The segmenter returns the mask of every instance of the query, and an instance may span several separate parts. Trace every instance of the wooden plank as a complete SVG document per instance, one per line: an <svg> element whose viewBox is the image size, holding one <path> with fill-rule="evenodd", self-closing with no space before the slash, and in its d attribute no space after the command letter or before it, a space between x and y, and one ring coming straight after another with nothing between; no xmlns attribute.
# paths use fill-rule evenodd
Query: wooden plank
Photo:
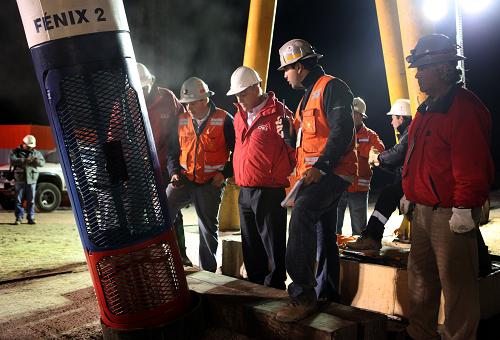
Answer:
<svg viewBox="0 0 500 340"><path fill-rule="evenodd" d="M357 308L336 303L331 303L320 309L324 312L346 320L351 321L356 323L358 327L357 331L358 335L358 339L371 340L386 339L387 318L386 315L369 311L367 310Z"/></svg>

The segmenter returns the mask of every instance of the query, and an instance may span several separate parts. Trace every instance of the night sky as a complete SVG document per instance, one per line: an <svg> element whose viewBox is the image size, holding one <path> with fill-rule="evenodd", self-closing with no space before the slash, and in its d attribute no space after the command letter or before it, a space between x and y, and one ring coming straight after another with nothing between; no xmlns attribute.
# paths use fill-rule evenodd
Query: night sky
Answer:
<svg viewBox="0 0 500 340"><path fill-rule="evenodd" d="M128 0L124 1L137 60L148 65L160 83L178 93L183 80L191 76L197 76L205 80L216 93L214 100L219 106L233 113L232 98L225 97L232 71L242 63L244 48L249 1L233 0L161 0L139 1ZM364 98L367 104L367 125L379 133L388 147L394 143L393 133L385 114L390 108L374 0L328 0L320 1L278 0L270 68L267 89L275 91L279 99L285 99L287 106L294 110L301 95L300 91L293 91L283 78L283 73L275 71L279 64L277 50L284 43L293 38L303 38L312 43L319 53L326 55L321 61L327 72L346 81L355 95ZM15 0L5 0L0 15L1 42L0 65L1 82L0 97L0 119L2 124L25 123L48 124L39 87L36 82L29 52ZM500 71L500 0L492 0L490 5L485 11L475 14L464 14L463 21L467 87L476 93L491 111L493 120L493 152L497 169L500 169L500 120L498 114L500 103L497 81ZM436 32L454 36L453 16L451 10L449 16L435 27Z"/></svg>

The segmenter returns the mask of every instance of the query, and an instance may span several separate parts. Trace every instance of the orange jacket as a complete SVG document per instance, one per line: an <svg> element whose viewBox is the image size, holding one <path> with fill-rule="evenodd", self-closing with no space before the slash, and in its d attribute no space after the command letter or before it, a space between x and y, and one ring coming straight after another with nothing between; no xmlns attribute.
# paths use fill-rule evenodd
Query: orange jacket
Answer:
<svg viewBox="0 0 500 340"><path fill-rule="evenodd" d="M370 188L370 183L373 173L368 161L369 153L372 147L380 152L385 150L384 144L380 139L377 133L367 127L363 124L356 133L356 147L358 159L358 176L356 176L355 180L348 188L347 192L367 192Z"/></svg>
<svg viewBox="0 0 500 340"><path fill-rule="evenodd" d="M222 109L216 108L214 112L209 116L205 128L197 137L191 116L186 112L179 115L178 136L179 136L180 154L179 161L185 175L191 181L202 184L206 183L214 177L217 172L221 172L224 168L229 158L229 149L226 142L224 132L224 121L228 113Z"/></svg>
<svg viewBox="0 0 500 340"><path fill-rule="evenodd" d="M296 173L299 179L302 177L305 171L313 166L321 155L327 142L330 131L325 110L323 107L323 94L327 83L334 78L328 75L323 75L318 79L314 85L309 98L303 110L301 110L301 103L299 103L294 120L294 127L296 131L302 130L302 136L296 137L301 139L297 149L296 156L297 160ZM342 177L354 177L357 173L357 163L354 140L352 140L344 155L340 159L338 163L333 165L333 172Z"/></svg>

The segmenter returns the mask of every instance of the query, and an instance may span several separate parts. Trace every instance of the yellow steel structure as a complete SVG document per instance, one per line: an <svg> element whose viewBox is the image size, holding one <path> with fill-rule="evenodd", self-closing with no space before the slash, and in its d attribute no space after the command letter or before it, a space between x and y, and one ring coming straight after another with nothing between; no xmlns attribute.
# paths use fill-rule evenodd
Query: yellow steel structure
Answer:
<svg viewBox="0 0 500 340"><path fill-rule="evenodd" d="M250 5L243 65L250 67L257 71L262 79L262 87L264 91L266 89L272 39L277 0L251 0ZM228 181L223 197L219 211L219 229L222 231L239 229L240 223L239 217L238 200L239 188L234 183L234 181Z"/></svg>
<svg viewBox="0 0 500 340"><path fill-rule="evenodd" d="M275 16L276 10L277 0L251 0L249 13L243 65L253 68L258 72L262 79L262 87L265 92L266 88L268 72Z"/></svg>
<svg viewBox="0 0 500 340"><path fill-rule="evenodd" d="M397 8L400 27L402 48L404 56L409 55L411 50L414 48L420 37L427 35L433 32L433 27L432 22L423 15L422 6L422 1L418 0L397 0ZM412 113L414 114L418 105L424 101L427 96L420 91L417 80L415 78L416 70L415 68L409 69L406 62L406 77Z"/></svg>
<svg viewBox="0 0 500 340"><path fill-rule="evenodd" d="M408 90L407 86L403 48L402 49L400 27L397 8L397 0L377 0L375 1L382 48L387 79L388 90L391 104L397 99L404 98L408 98Z"/></svg>

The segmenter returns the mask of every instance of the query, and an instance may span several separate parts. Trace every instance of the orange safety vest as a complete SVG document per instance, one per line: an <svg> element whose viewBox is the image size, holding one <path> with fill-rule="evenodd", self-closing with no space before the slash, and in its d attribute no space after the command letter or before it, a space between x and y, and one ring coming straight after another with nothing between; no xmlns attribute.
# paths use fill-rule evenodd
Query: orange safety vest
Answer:
<svg viewBox="0 0 500 340"><path fill-rule="evenodd" d="M368 162L369 154L370 150L372 147L381 152L385 150L384 145L376 132L368 128L363 124L356 133L356 140L357 142L356 147L358 159L358 175L353 183L347 189L348 192L367 192L370 188L370 184L373 172Z"/></svg>
<svg viewBox="0 0 500 340"><path fill-rule="evenodd" d="M323 75L317 80L312 89L304 110L300 110L302 101L299 103L294 120L294 127L297 132L302 127L302 135L300 145L298 145L296 154L297 160L296 173L300 179L306 170L312 167L322 154L327 142L330 131L325 110L323 106L323 96L326 85L335 77L327 75ZM334 173L347 180L352 181L357 174L357 158L355 150L355 142L353 138L345 153L333 167Z"/></svg>
<svg viewBox="0 0 500 340"><path fill-rule="evenodd" d="M189 180L201 184L206 183L214 177L216 173L223 170L225 165L229 158L229 150L226 143L224 132L224 121L227 115L227 111L217 108L208 118L205 126L200 135L196 135L192 117L186 112L179 115L178 133L181 152L179 160L184 173Z"/></svg>

